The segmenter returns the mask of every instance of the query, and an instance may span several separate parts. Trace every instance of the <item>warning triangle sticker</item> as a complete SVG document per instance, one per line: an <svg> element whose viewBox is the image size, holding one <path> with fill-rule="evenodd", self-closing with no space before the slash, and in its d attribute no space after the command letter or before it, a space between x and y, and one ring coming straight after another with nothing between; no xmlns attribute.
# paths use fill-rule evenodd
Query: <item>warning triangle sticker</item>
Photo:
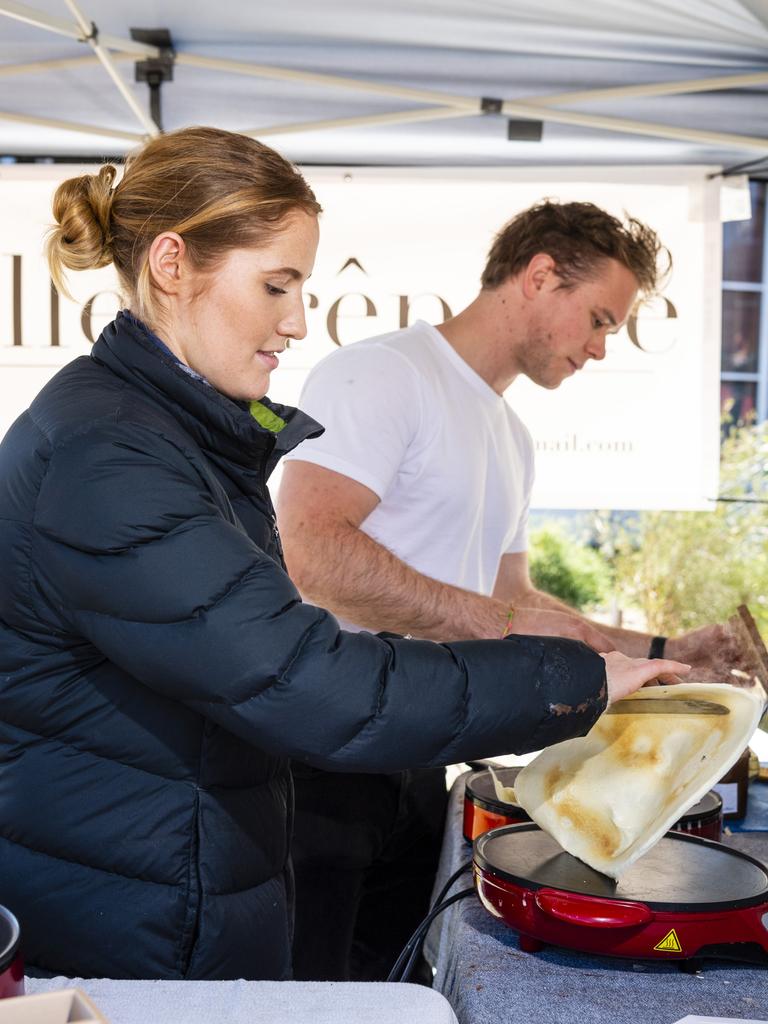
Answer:
<svg viewBox="0 0 768 1024"><path fill-rule="evenodd" d="M677 935L675 929L671 929L667 934L653 949L664 952L683 952Z"/></svg>

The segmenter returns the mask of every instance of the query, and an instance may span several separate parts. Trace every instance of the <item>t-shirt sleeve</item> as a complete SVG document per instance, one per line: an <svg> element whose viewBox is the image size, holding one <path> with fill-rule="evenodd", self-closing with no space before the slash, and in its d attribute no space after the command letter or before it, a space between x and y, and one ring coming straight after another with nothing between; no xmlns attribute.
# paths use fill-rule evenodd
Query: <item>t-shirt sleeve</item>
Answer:
<svg viewBox="0 0 768 1024"><path fill-rule="evenodd" d="M530 434L523 424L518 420L520 434L521 454L521 463L523 468L524 480L523 501L521 505L514 534L503 554L514 554L528 551L528 525L531 496L535 474L533 441Z"/></svg>
<svg viewBox="0 0 768 1024"><path fill-rule="evenodd" d="M305 440L285 459L306 461L342 474L368 487L381 499L389 489L407 456L409 446L418 431L421 417L421 401L416 371L405 357L397 351L379 345L359 344L340 349L324 359L309 373L298 406L324 426L326 432L318 438Z"/></svg>

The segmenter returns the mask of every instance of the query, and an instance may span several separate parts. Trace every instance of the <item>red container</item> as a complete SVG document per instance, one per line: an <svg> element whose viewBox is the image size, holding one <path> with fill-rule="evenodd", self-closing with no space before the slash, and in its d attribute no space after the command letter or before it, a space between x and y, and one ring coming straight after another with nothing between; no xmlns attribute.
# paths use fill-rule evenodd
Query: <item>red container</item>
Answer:
<svg viewBox="0 0 768 1024"><path fill-rule="evenodd" d="M530 817L518 804L499 801L496 796L493 779L487 769L472 774L466 782L463 815L463 836L467 842L471 842L479 836L494 828L530 821ZM673 825L671 830L717 841L722 839L723 803L718 793L711 790ZM493 769L501 784L513 788L521 767L502 767Z"/></svg>
<svg viewBox="0 0 768 1024"><path fill-rule="evenodd" d="M472 774L467 781L465 788L463 819L463 835L465 840L470 843L479 836L492 829L506 825L530 821L528 814L518 805L500 801L496 798L494 782L490 772L486 769ZM513 787L521 767L501 767L493 770L503 786Z"/></svg>
<svg viewBox="0 0 768 1024"><path fill-rule="evenodd" d="M0 906L0 998L13 997L24 995L24 975L22 958L19 951L20 941L20 930L18 922L14 915L4 907Z"/></svg>

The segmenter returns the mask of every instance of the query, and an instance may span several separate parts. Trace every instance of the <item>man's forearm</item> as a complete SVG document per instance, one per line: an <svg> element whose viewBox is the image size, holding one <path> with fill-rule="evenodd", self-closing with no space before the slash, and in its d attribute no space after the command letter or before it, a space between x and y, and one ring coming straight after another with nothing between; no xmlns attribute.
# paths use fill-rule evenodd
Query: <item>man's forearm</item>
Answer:
<svg viewBox="0 0 768 1024"><path fill-rule="evenodd" d="M312 529L289 529L284 544L288 570L307 599L364 628L407 634L440 641L500 637L508 633L568 637L588 644L598 651L611 650L613 645L600 631L581 618L555 609L516 607L498 597L489 597L437 581L414 570L351 523L315 524Z"/></svg>
<svg viewBox="0 0 768 1024"><path fill-rule="evenodd" d="M508 608L504 602L437 581L414 570L357 527L335 523L314 532L309 540L296 536L287 536L285 546L287 567L305 598L362 627L376 631L389 631L437 640L499 637L504 629Z"/></svg>

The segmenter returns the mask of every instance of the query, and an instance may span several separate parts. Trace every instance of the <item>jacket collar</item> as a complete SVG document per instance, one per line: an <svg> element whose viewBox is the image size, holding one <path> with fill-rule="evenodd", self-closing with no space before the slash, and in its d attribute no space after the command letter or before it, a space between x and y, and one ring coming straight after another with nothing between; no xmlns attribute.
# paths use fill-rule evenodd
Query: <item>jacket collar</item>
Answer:
<svg viewBox="0 0 768 1024"><path fill-rule="evenodd" d="M262 399L261 404L286 423L285 427L276 434L253 418L246 403L241 404L222 394L202 379L190 374L162 344L158 345L145 326L129 314L118 313L117 319L106 327L93 347L91 357L109 368L118 376L147 393L179 420L200 446L247 468L253 468L254 460L267 460L267 476L281 456L308 438L319 436L325 429L311 417L297 409Z"/></svg>

